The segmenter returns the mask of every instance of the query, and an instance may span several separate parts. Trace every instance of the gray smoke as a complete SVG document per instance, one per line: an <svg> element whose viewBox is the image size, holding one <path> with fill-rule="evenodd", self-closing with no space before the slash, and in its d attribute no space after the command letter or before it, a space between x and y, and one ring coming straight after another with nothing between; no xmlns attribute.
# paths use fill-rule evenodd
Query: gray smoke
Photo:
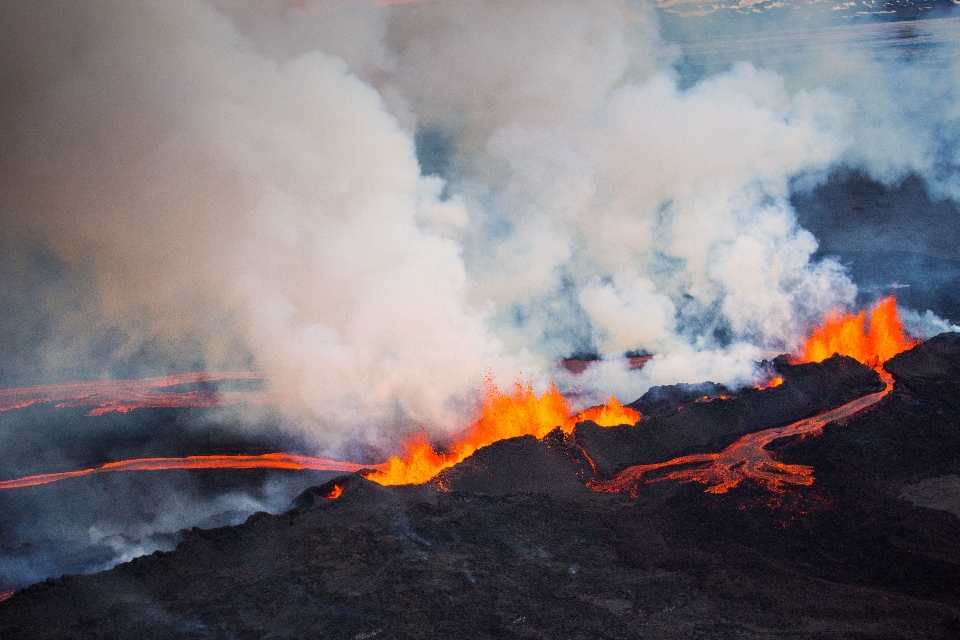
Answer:
<svg viewBox="0 0 960 640"><path fill-rule="evenodd" d="M891 185L908 174L920 174L938 197L957 198L957 60L946 56L918 72L914 63L866 54L859 35L811 26L814 36L793 38L800 52L739 46L699 34L665 40L652 7L627 0L448 0L379 7L366 2L198 0L147 1L3 2L0 116L0 208L7 245L43 250L89 293L44 300L52 328L36 339L39 368L54 369L69 358L131 359L146 348L163 368L186 350L204 367L251 365L264 369L288 400L289 425L311 435L319 450L358 440L381 441L422 425L441 433L468 421L487 370L507 384L520 374L545 385L556 358L585 350L612 356L632 349L664 354L646 374L590 374L595 393L613 385L629 399L650 384L683 381L749 382L749 349L790 350L826 310L853 303L858 290L839 261L817 255L817 238L800 226L790 198L798 188L813 188L839 167L855 168ZM693 76L683 73L684 60L701 53L711 61ZM86 333L113 336L99 351L84 342Z"/></svg>

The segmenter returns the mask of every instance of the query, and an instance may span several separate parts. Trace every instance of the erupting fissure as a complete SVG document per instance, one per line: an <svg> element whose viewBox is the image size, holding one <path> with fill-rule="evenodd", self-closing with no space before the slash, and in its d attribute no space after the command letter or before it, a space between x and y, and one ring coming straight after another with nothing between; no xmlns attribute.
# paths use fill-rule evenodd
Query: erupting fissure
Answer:
<svg viewBox="0 0 960 640"><path fill-rule="evenodd" d="M489 376L484 387L484 401L478 419L441 452L434 448L422 430L403 444L402 453L374 466L292 454L190 456L182 458L148 458L113 462L89 469L29 476L0 482L0 490L41 485L73 477L117 471L148 471L178 469L238 469L259 468L353 472L368 470L366 477L382 485L419 484L429 481L446 468L454 466L479 449L500 440L530 435L541 439L556 428L571 434L577 422L589 420L603 427L637 424L641 415L612 397L607 404L575 412L553 384L539 397L530 386L516 382L511 393L501 393ZM868 328L866 314L829 314L823 325L812 332L796 361L817 363L836 353L852 357L876 369L887 384L885 390L859 398L831 411L782 427L749 434L718 453L694 454L659 463L632 466L610 479L590 482L590 486L599 491L621 491L635 494L643 484L667 479L708 484L707 492L724 493L749 478L773 492L783 492L788 485L812 485L814 471L808 466L783 464L773 459L766 447L778 438L818 434L827 423L848 417L878 402L893 389L893 380L881 366L886 360L918 343L906 334L897 312L895 299L887 296L870 311ZM251 392L169 391L165 387L233 379L263 379L260 374L249 372L219 373L196 372L146 380L72 383L0 390L0 411L29 406L41 402L58 402L57 406L97 406L88 416L143 407L188 406L211 406L263 400L267 396ZM784 379L776 375L756 388L764 389L779 386ZM698 401L716 400L708 395Z"/></svg>
<svg viewBox="0 0 960 640"><path fill-rule="evenodd" d="M436 452L422 432L406 443L400 456L394 456L366 477L383 485L420 484L433 478L441 471L460 462L481 448L503 439L529 435L541 438L558 427L565 433L571 433L577 422L591 420L602 426L613 426L636 423L640 418L639 412L622 405L615 397L611 397L608 404L572 413L567 401L552 383L543 395L538 397L530 386L516 381L511 394L502 394L489 377L485 386L485 400L480 418L450 445L445 452Z"/></svg>
<svg viewBox="0 0 960 640"><path fill-rule="evenodd" d="M458 463L480 448L502 439L530 435L541 438L557 427L569 434L577 422L590 419L602 426L634 424L641 418L638 412L622 405L612 396L609 404L573 413L567 401L552 384L544 394L537 396L531 387L517 382L511 394L502 394L489 378L485 386L485 399L480 418L453 442L445 452L437 452L430 444L425 433L420 432L404 445L404 452L379 465L364 465L294 454L276 453L257 455L208 455L177 458L147 458L113 462L87 469L29 476L0 482L0 490L29 487L85 475L124 471L152 471L182 469L250 469L255 468L353 472L369 470L368 478L383 485L418 484L428 481L441 471ZM203 374L185 374L141 382L156 386L156 381L196 381ZM219 375L229 377L237 374L206 374L208 379L223 379L211 376ZM88 383L76 383L80 388ZM125 384L136 381L120 381Z"/></svg>

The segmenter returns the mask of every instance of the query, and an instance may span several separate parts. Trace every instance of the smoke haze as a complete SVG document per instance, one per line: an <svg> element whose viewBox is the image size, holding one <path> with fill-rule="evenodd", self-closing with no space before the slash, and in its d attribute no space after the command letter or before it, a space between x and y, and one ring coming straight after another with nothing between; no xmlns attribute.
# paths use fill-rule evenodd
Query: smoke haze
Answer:
<svg viewBox="0 0 960 640"><path fill-rule="evenodd" d="M634 349L663 354L643 375L603 365L575 384L633 399L652 384L686 381L750 382L749 349L791 350L826 310L855 303L858 291L846 265L818 249L818 239L799 224L794 202L841 169L856 170L886 186L917 175L933 198L958 199L957 57L930 55L925 63L870 54L870 33L809 29L792 50L675 29L667 38L653 7L626 0L497 1L449 0L380 7L355 1L259 2L186 0L135 3L83 0L67 5L44 1L3 4L0 111L0 202L11 305L4 322L18 342L4 379L49 380L74 370L101 377L139 359L153 374L188 368L257 367L289 401L287 422L326 451L351 441L390 442L420 425L443 434L469 420L486 372L509 384L519 374L542 387L556 374L552 362L574 353L620 354ZM918 309L930 328L951 325ZM729 350L709 357L693 355L704 348Z"/></svg>

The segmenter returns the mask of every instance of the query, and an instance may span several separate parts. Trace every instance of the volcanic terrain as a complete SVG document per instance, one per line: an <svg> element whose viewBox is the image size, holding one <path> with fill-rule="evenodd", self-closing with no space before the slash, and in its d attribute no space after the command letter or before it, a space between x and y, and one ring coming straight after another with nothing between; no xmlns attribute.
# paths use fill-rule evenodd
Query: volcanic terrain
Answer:
<svg viewBox="0 0 960 640"><path fill-rule="evenodd" d="M793 365L784 357L771 363L784 382L777 387L733 393L710 385L655 388L633 404L645 416L637 426L602 429L583 421L568 435L558 429L541 439L529 436L495 442L423 485L385 487L350 473L303 492L283 515L256 514L239 526L190 531L174 551L146 556L93 575L70 575L26 587L0 604L0 638L496 638L950 638L960 633L960 335L944 333L893 358L884 365L895 381L892 391L872 406L825 426L820 434L780 438L768 446L776 461L813 468L813 484L772 491L748 479L723 493L706 493L704 484L651 477L631 494L599 492L586 487L633 466L685 455L720 451L746 434L784 426L885 388L877 373L849 358L836 356L818 364Z"/></svg>

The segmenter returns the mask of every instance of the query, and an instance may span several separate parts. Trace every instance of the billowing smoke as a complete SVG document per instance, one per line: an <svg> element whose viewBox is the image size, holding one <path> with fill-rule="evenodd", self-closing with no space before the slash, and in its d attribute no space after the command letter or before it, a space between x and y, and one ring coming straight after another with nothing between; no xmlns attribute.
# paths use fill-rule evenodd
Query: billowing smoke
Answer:
<svg viewBox="0 0 960 640"><path fill-rule="evenodd" d="M35 346L49 370L73 353L106 360L151 349L164 353L190 352L205 367L253 365L266 371L317 448L394 436L421 425L440 431L464 425L487 370L506 383L519 374L549 381L551 362L578 351L612 355L635 350L664 354L644 376L595 373L593 387L614 386L630 400L651 384L685 381L749 382L749 349L789 350L827 309L853 303L858 290L839 261L817 255L817 238L800 226L790 198L798 188L813 188L840 165L855 168L888 182L914 171L928 179L938 195L956 197L956 74L927 98L903 105L903 63L862 58L837 42L801 64L780 54L745 62L728 50L718 68L692 77L682 75L683 47L663 40L654 9L628 0L442 0L381 8L367 2L196 0L132 3L106 0L6 2L1 26L0 207L8 247L47 255L89 295L42 301L53 322ZM120 337L111 349L80 347L85 328ZM936 117L913 121L915 112L946 104ZM726 355L693 356L702 349L727 349Z"/></svg>

